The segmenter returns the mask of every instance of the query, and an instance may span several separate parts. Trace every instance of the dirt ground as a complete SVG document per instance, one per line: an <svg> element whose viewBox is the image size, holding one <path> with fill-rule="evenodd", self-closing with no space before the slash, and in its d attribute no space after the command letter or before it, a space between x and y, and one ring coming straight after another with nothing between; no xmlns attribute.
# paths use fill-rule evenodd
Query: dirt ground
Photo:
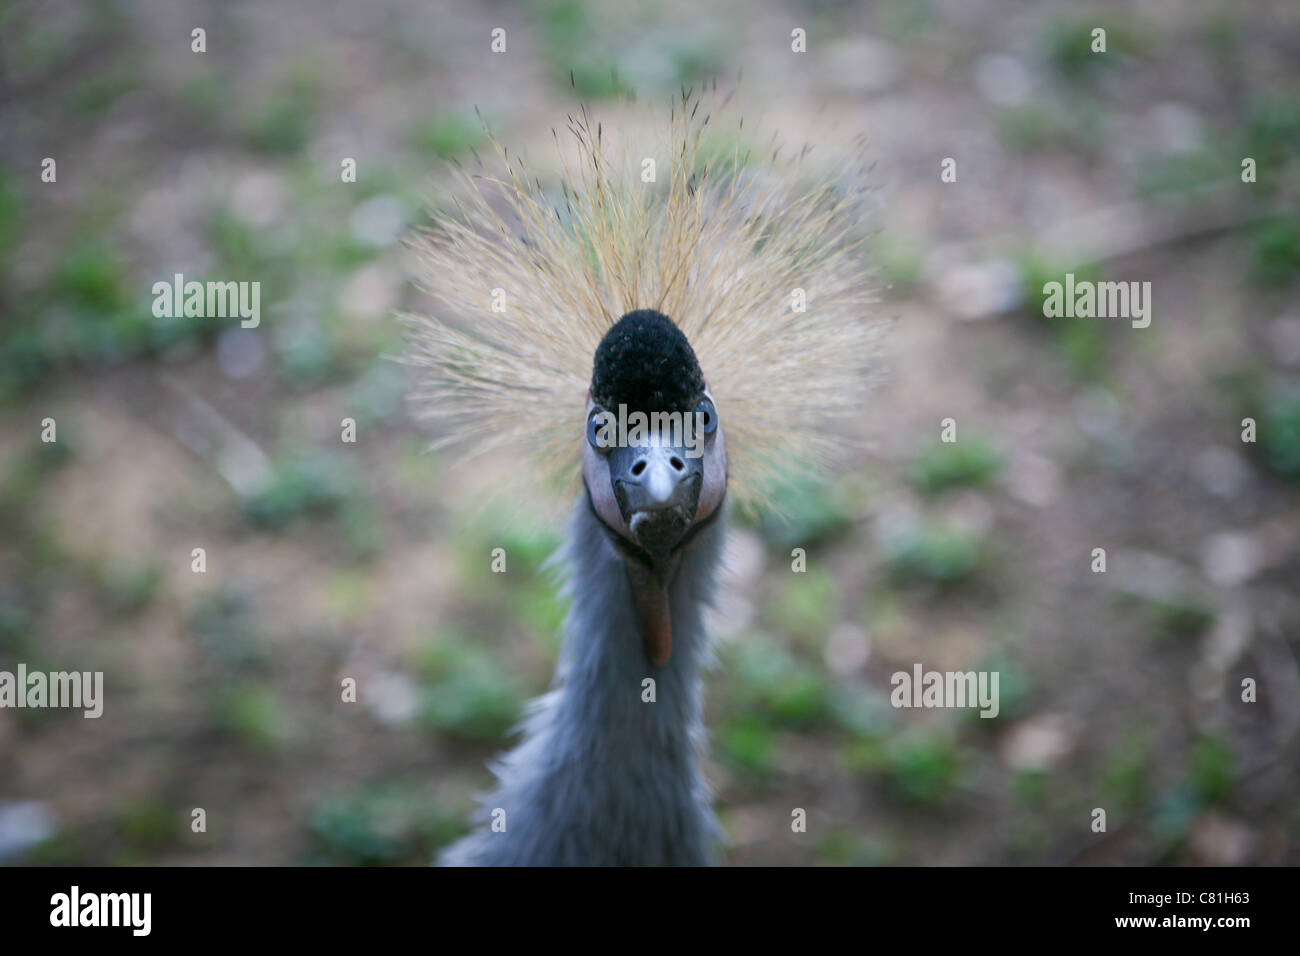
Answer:
<svg viewBox="0 0 1300 956"><path fill-rule="evenodd" d="M508 459L459 469L415 416L396 312L431 308L402 239L447 197L450 163L482 145L476 105L502 141L539 156L580 98L615 128L663 107L679 84L739 76L745 115L790 142L868 135L879 207L870 248L891 330L885 378L861 416L862 452L825 484L793 488L789 516L735 516L719 658L708 685L709 762L732 864L1295 864L1300 862L1300 43L1300 7L1285 0L1027 4L1014 0L760 3L162 2L83 4L8 0L0 13L0 668L104 671L105 715L0 708L0 863L422 864L459 833L524 702L549 684L562 612L541 565L561 533L556 516L478 500ZM890 675L918 663L935 670L997 669L1002 679L1000 716L890 707ZM262 323L154 318L150 289L174 276L260 279ZM1152 323L1042 316L1043 284L1066 276L1151 283ZM520 557L507 589L487 566L496 545ZM340 183L340 156L357 159L357 183ZM789 573L794 546L808 550L808 574ZM493 28L506 29L507 53L487 52ZM358 442L339 442L342 418L357 420ZM790 832L792 808L808 810L807 833ZM346 677L363 689L358 704L340 700ZM807 53L791 52L793 29L806 29ZM939 441L950 417L959 441Z"/></svg>

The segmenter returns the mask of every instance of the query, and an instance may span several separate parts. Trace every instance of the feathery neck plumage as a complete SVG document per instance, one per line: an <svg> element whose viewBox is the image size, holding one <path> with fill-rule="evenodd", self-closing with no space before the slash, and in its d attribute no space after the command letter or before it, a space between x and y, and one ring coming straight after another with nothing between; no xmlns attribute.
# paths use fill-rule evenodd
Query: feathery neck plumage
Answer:
<svg viewBox="0 0 1300 956"><path fill-rule="evenodd" d="M572 605L566 623L566 638L555 676L564 702L574 720L590 724L594 737L604 725L599 721L625 721L652 734L683 734L699 721L700 670L711 658L711 649L705 626L705 610L712 599L723 536L721 512L707 525L700 527L681 551L681 560L669 590L674 639L672 656L664 667L655 667L647 660L645 646L637 627L625 558L618 553L609 535L584 499L579 503L571 524L569 544L561 556L569 570L564 590ZM651 704L643 701L645 679L654 679L655 702Z"/></svg>
<svg viewBox="0 0 1300 956"><path fill-rule="evenodd" d="M454 865L696 865L710 862L721 835L709 806L709 794L697 764L705 741L701 715L701 670L712 657L704 617L712 596L724 538L722 516L701 529L682 550L681 562L670 589L674 642L671 659L663 668L650 665L638 629L624 562L584 497L573 514L567 546L556 558L564 562L571 605L553 690L537 700L524 724L524 740L494 767L500 785L483 804L482 820L499 807L507 816L505 833L481 829L446 851L441 862ZM646 677L654 680L654 701L646 700Z"/></svg>

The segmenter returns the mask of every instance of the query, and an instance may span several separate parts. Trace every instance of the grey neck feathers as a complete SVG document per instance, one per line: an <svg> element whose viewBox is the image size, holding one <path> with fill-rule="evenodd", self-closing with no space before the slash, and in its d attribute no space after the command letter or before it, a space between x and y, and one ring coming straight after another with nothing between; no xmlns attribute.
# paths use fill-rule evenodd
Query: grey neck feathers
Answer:
<svg viewBox="0 0 1300 956"><path fill-rule="evenodd" d="M571 603L553 689L533 702L523 724L524 740L493 767L500 785L484 802L479 817L488 824L448 849L439 862L451 865L694 865L709 863L720 833L709 807L709 795L697 765L704 743L701 716L701 670L712 656L704 625L704 611L711 600L724 537L721 515L686 544L670 590L673 648L669 663L660 669L650 664L636 626L625 565L583 496L572 517L568 542L558 556L566 573L565 591Z"/></svg>

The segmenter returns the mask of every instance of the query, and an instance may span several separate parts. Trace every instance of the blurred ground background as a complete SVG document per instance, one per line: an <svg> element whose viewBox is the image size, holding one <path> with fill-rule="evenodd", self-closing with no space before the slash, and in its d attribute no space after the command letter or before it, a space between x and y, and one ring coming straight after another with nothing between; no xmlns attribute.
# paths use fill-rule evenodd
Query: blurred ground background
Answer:
<svg viewBox="0 0 1300 956"><path fill-rule="evenodd" d="M617 123L630 85L643 105L707 76L743 73L746 101L762 105L761 125L798 144L813 120L870 135L881 207L874 250L895 330L888 382L862 414L871 449L843 479L791 495L791 519L738 521L719 664L709 682L710 763L733 864L1300 863L1300 280L1300 7L1286 0L1028 4L1012 0L712 3L660 2L74 3L3 1L0 28L0 668L105 670L106 714L95 722L68 711L0 711L0 861L39 863L421 864L458 833L523 702L549 683L562 613L539 566L558 538L555 524L465 504L475 477L450 469L411 414L394 310L423 308L400 238L444 197L447 162L482 144L474 104L506 141L542 158L577 93ZM1001 670L1002 717L889 708L889 674L912 667ZM1041 285L1064 274L1153 283L1153 324L1041 318ZM150 286L179 272L188 278L262 281L262 327L244 332L233 320L154 319ZM509 581L488 572L490 547L510 553ZM937 444L941 418L958 419L958 444ZM487 53L492 27L507 28L508 55ZM809 573L789 573L792 546L809 549ZM361 681L361 703L340 702L342 677ZM790 808L809 810L808 834L790 833ZM339 183L342 156L358 159L358 183ZM358 421L358 444L339 442L340 418ZM1108 54L1090 53L1092 27L1108 29ZM957 158L958 183L939 183L939 162ZM1108 833L1089 831L1091 808L1108 809ZM58 184L39 181L44 156L58 159ZM809 53L790 53L792 28L807 29ZM1107 548L1108 573L1090 573L1092 548ZM1260 423L1256 445L1239 440L1244 416ZM1258 703L1240 702L1241 678L1258 681ZM58 443L39 442L44 417L57 419ZM207 810L207 833L190 832L191 808ZM207 29L207 53L190 52L193 27ZM1244 156L1258 161L1258 182L1240 182ZM206 548L207 573L191 573L192 548Z"/></svg>

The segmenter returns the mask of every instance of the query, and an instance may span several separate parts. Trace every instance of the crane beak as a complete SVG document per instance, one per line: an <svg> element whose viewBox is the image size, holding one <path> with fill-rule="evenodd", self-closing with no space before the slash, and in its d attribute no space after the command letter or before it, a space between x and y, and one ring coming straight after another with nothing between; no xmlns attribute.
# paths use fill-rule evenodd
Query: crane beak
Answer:
<svg viewBox="0 0 1300 956"><path fill-rule="evenodd" d="M681 557L678 549L696 525L712 516L721 504L727 484L727 457L720 427L709 438L702 456L652 434L642 443L598 450L584 442L583 476L590 504L624 559L637 624L649 661L658 668L669 664L673 641L670 589Z"/></svg>
<svg viewBox="0 0 1300 956"><path fill-rule="evenodd" d="M621 517L637 544L656 558L671 551L693 523L702 485L703 467L701 457L688 457L685 448L667 445L654 436L644 445L613 448L608 455L609 479Z"/></svg>
<svg viewBox="0 0 1300 956"><path fill-rule="evenodd" d="M670 446L653 437L647 445L613 448L608 457L610 483L620 514L631 538L649 559L647 563L640 555L626 561L638 626L651 663L660 668L669 662L672 648L672 624L668 588L679 560L674 550L694 522L703 478L703 466L700 457L688 457L685 448Z"/></svg>

